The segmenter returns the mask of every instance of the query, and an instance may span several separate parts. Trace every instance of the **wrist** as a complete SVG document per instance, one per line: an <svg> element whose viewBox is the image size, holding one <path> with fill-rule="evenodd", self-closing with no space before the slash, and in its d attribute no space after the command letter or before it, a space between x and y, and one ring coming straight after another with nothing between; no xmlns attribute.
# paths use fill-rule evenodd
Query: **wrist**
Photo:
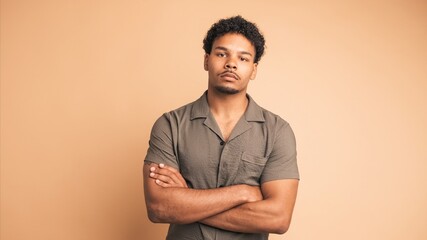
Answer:
<svg viewBox="0 0 427 240"><path fill-rule="evenodd" d="M233 192L237 195L237 199L238 199L240 204L246 203L251 201L251 191L250 186L243 184L238 184L240 185L235 185L236 189L232 189Z"/></svg>

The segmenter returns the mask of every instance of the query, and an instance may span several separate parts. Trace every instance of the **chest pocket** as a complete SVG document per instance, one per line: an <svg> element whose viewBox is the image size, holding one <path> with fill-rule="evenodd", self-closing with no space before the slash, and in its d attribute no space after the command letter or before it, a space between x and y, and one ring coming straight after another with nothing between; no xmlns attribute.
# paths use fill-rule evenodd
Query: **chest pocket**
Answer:
<svg viewBox="0 0 427 240"><path fill-rule="evenodd" d="M261 157L249 154L245 152L243 152L240 161L235 180L234 179L234 184L245 184L257 186L260 185L259 181L262 173L266 164L268 158L264 157Z"/></svg>

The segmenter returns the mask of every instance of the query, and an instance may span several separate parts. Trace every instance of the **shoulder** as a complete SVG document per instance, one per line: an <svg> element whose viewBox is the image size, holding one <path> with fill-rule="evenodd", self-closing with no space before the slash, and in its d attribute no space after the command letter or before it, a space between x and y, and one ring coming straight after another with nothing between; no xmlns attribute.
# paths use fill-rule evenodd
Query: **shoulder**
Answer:
<svg viewBox="0 0 427 240"><path fill-rule="evenodd" d="M292 131L290 126L289 122L277 114L274 113L262 107L258 107L261 109L262 114L264 118L264 123L266 128L271 130L277 133L285 130L288 129Z"/></svg>
<svg viewBox="0 0 427 240"><path fill-rule="evenodd" d="M164 113L159 117L158 117L153 126L153 130L161 129L169 129L172 127L170 126L178 125L186 119L190 119L193 106L197 101L196 101L189 103L182 106L173 110Z"/></svg>
<svg viewBox="0 0 427 240"><path fill-rule="evenodd" d="M179 123L189 119L191 118L193 106L195 105L196 101L189 103L180 107L165 113L160 117L160 119L164 119L171 123L174 123L179 124Z"/></svg>
<svg viewBox="0 0 427 240"><path fill-rule="evenodd" d="M276 142L277 139L283 139L283 138L287 139L286 141L290 142L295 142L295 136L293 131L289 123L283 118L277 114L274 113L258 105L254 104L256 107L254 105L254 107L258 113L259 112L262 116L262 120L263 118L262 124L264 125L264 129L268 132L273 139L274 139L273 142Z"/></svg>
<svg viewBox="0 0 427 240"><path fill-rule="evenodd" d="M281 126L285 126L290 124L280 116L266 109L262 108L263 114L264 117L267 123L271 124L275 124Z"/></svg>
<svg viewBox="0 0 427 240"><path fill-rule="evenodd" d="M259 105L254 100L249 94L248 96L249 100L249 104L246 117L252 121L261 122L269 129L273 128L274 129L281 128L287 126L289 126L289 123L282 118L282 117Z"/></svg>

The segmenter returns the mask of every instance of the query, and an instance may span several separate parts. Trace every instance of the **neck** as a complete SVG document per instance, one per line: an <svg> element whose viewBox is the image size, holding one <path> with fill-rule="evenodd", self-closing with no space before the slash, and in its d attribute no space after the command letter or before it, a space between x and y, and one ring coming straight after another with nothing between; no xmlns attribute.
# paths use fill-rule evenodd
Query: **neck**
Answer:
<svg viewBox="0 0 427 240"><path fill-rule="evenodd" d="M216 116L227 117L231 118L239 116L240 117L246 110L248 103L248 101L245 90L236 94L231 94L233 95L228 94L218 93L214 90L208 90L207 98L211 112Z"/></svg>

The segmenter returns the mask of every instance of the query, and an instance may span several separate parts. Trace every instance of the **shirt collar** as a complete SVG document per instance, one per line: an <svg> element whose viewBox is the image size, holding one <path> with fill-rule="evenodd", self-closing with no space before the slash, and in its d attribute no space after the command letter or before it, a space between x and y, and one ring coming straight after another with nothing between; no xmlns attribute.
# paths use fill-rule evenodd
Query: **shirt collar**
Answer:
<svg viewBox="0 0 427 240"><path fill-rule="evenodd" d="M194 103L191 112L191 120L193 120L197 118L206 118L210 115L210 111L207 99L207 91L205 91L203 95L197 100ZM258 122L265 122L264 116L263 113L263 109L253 100L249 94L246 94L247 97L249 101L248 106L245 112L244 116L246 120L246 121L251 122L251 121Z"/></svg>

